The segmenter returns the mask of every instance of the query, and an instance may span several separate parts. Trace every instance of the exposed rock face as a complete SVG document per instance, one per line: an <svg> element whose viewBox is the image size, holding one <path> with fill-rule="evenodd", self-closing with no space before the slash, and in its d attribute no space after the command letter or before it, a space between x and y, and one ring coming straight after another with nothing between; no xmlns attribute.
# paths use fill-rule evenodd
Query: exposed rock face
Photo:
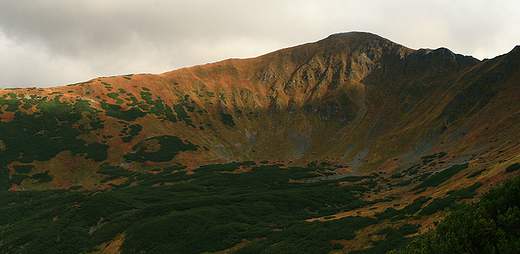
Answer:
<svg viewBox="0 0 520 254"><path fill-rule="evenodd" d="M231 60L203 67L207 74L216 72L216 68L233 70L228 80L225 73L219 73L220 86L229 94L238 94L230 106L235 118L240 118L244 111L249 111L255 116L242 124L259 130L253 150L257 152L251 159L270 159L282 150L285 156L273 158L306 163L315 159L333 158L342 163L350 163L362 154L369 163L355 163L351 165L370 168L393 157L406 156L413 151L414 157L444 148L436 146L444 140L453 138L451 132L446 132L457 119L477 114L495 97L500 86L506 86L506 75L485 74L489 65L471 57L455 54L446 48L412 50L375 35L366 33L334 34L320 41L274 52L254 59L244 60ZM303 134L297 130L302 129L302 121L313 128ZM165 74L176 78L180 75L188 75L180 71ZM189 73L198 73L200 66L184 70ZM211 76L200 77L206 84L215 78ZM263 128L265 122L270 122L271 128ZM247 99L243 96L245 88L248 92ZM201 101L200 108L209 106ZM318 150L320 154L311 156ZM429 137L427 143L424 137ZM375 161L373 154L377 154Z"/></svg>

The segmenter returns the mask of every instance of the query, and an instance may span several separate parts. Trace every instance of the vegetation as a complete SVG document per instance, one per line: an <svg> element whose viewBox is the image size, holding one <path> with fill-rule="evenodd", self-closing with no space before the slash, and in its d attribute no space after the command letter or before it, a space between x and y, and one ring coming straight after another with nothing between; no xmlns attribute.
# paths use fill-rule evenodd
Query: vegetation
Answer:
<svg viewBox="0 0 520 254"><path fill-rule="evenodd" d="M236 124L235 123L231 114L227 114L222 112L220 114L221 120L224 124L229 126L232 127Z"/></svg>
<svg viewBox="0 0 520 254"><path fill-rule="evenodd" d="M33 114L28 114L22 111L16 111L13 116L13 120L8 122L0 121L0 137L6 149L0 149L0 167L5 166L15 161L22 163L31 163L34 161L46 161L52 159L60 152L70 150L73 155L78 154L85 154L86 157L97 161L106 160L108 146L97 143L92 143L86 146L86 141L76 138L81 134L95 129L102 128L103 124L100 120L93 116L97 111L91 107L86 101L79 100L73 104L66 102L61 102L57 96L54 100L36 99L24 102L35 106L38 111ZM74 128L74 125L84 118L90 122L91 129L83 127ZM24 171L24 169L18 169Z"/></svg>
<svg viewBox="0 0 520 254"><path fill-rule="evenodd" d="M108 152L109 146L105 144L96 143L92 143L88 145L83 147L78 151L88 154L84 157L87 159L91 159L95 161L100 162L106 160L108 157Z"/></svg>
<svg viewBox="0 0 520 254"><path fill-rule="evenodd" d="M477 171L468 176L467 179L475 177L479 175L483 172L487 170L486 169L482 169L482 170Z"/></svg>
<svg viewBox="0 0 520 254"><path fill-rule="evenodd" d="M464 169L468 168L468 163L465 164L457 165L456 165L432 175L426 180L420 184L413 188L413 190L417 190L423 188L430 187L434 187L439 185Z"/></svg>
<svg viewBox="0 0 520 254"><path fill-rule="evenodd" d="M117 93L108 93L107 95L108 97L113 99L116 100L116 104L122 104L125 102L121 99L117 97L119 97L119 94Z"/></svg>
<svg viewBox="0 0 520 254"><path fill-rule="evenodd" d="M495 188L484 194L479 202L468 205L463 209L450 214L442 221L436 225L436 229L418 237L403 250L397 250L389 253L402 253L516 253L520 252L520 228L518 227L520 219L520 201L517 196L520 191L520 178L518 177L507 181L501 186Z"/></svg>
<svg viewBox="0 0 520 254"><path fill-rule="evenodd" d="M110 116L114 117L118 119L129 121L135 121L138 117L142 117L146 115L146 112L141 111L138 107L133 107L128 110L122 110L121 106L113 104L109 104L103 101L101 104L102 107L105 111L106 116Z"/></svg>
<svg viewBox="0 0 520 254"><path fill-rule="evenodd" d="M406 236L416 233L420 226L421 225L405 224L400 227L395 229L390 227L384 228L374 233L377 235L383 235L385 239L373 242L373 247L367 249L356 251L348 252L354 254L365 254L372 253L376 254L383 253L387 250L397 248L401 248L405 247L408 243L412 241L412 238Z"/></svg>
<svg viewBox="0 0 520 254"><path fill-rule="evenodd" d="M190 253L213 252L230 248L246 239L251 242L239 249L235 253L255 253L259 250L274 252L299 253L309 251L313 253L328 253L335 247L330 240L355 238L357 230L378 222L376 218L352 217L326 222L304 222L305 219L337 213L343 209L351 209L370 204L355 197L355 192L366 190L359 186L339 186L339 180L305 184L290 183L288 179L309 173L302 169L287 170L276 166L258 166L250 162L206 166L196 169L193 175L187 175L181 166L161 169L156 174L130 171L119 167L105 165L98 170L99 174L108 175L104 182L122 178L139 184L122 189L123 184L111 191L94 192L82 191L50 191L0 192L0 235L2 242L0 252L19 251L30 253L75 253L95 251L97 246L126 231L126 236L122 248L123 253ZM242 167L250 167L249 171L237 174L230 173ZM42 173L38 178L46 181Z"/></svg>
<svg viewBox="0 0 520 254"><path fill-rule="evenodd" d="M122 137L122 141L127 143L131 141L134 137L138 135L142 129L142 126L138 124L134 124L136 125L130 125L129 127L130 131L128 131L129 136ZM128 128L124 128L122 132L124 133L122 134L126 134L126 130L124 130Z"/></svg>
<svg viewBox="0 0 520 254"><path fill-rule="evenodd" d="M21 173L26 174L30 172L34 167L33 165L14 165L13 168L14 168L16 173Z"/></svg>
<svg viewBox="0 0 520 254"><path fill-rule="evenodd" d="M392 221L404 219L410 217L411 217L421 210L422 206L432 198L426 197L421 197L423 196L416 198L413 202L402 209L401 210L397 210L391 207L386 209L386 210L381 213L377 213L375 216L379 219L382 220L389 219Z"/></svg>
<svg viewBox="0 0 520 254"><path fill-rule="evenodd" d="M174 136L166 135L164 136L154 137L146 139L133 146L132 149L135 152L125 155L124 158L129 161L138 161L143 162L148 161L163 162L172 160L180 151L187 151L189 150L196 151L197 147L193 144L187 141L183 141L179 138ZM151 150L157 150L155 151L149 151Z"/></svg>
<svg viewBox="0 0 520 254"><path fill-rule="evenodd" d="M213 252L231 248L245 240L249 242L233 253L309 253L328 253L334 249L342 249L343 245L335 244L333 240L349 240L354 238L358 230L388 219L409 218L426 209L425 205L431 198L419 197L401 210L390 208L373 218L363 217L350 217L324 222L305 222L306 219L325 216L362 207L381 200L361 201L355 194L369 190L361 185L340 185L340 181L358 182L371 177L348 177L312 183L291 183L289 179L306 179L323 170L315 166L311 168L298 167L282 168L278 165L257 166L253 161L203 166L194 170L194 174L186 174L186 166L176 166L155 170L155 173L134 171L106 164L98 169L97 173L105 176L104 183L122 179L122 184L114 185L113 191L52 191L0 192L0 235L3 243L0 247L1 252L18 251L48 253L65 252L69 253L92 252L101 244L110 241L119 235L125 233L122 249L123 253L192 253ZM387 227L374 232L380 239L371 243L372 247L352 253L381 253L397 247L402 248L413 239L406 236L416 233L419 225L409 224ZM472 196L479 184L447 194L454 201ZM164 136L154 140L162 145L184 143L174 137ZM34 174L31 178L41 182L52 180L48 172ZM241 173L233 173L240 168L247 168ZM19 167L20 171L27 172L26 167Z"/></svg>
<svg viewBox="0 0 520 254"><path fill-rule="evenodd" d="M518 170L519 168L520 170L520 163L515 163L511 165L506 168L506 172L513 172Z"/></svg>
<svg viewBox="0 0 520 254"><path fill-rule="evenodd" d="M173 108L179 119L185 121L186 124L191 126L194 127L195 127L192 122L191 118L188 114L184 109L183 105L177 104L178 105L173 105Z"/></svg>
<svg viewBox="0 0 520 254"><path fill-rule="evenodd" d="M7 107L3 110L10 112L15 112L22 103L20 101L15 93L8 93L10 94L5 94L1 99L0 97L0 105L2 106L7 105ZM7 95L11 98L7 99Z"/></svg>

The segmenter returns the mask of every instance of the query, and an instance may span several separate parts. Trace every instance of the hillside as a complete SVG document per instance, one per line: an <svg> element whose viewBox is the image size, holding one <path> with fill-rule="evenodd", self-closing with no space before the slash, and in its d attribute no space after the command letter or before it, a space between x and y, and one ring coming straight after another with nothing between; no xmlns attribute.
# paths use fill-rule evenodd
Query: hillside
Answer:
<svg viewBox="0 0 520 254"><path fill-rule="evenodd" d="M25 229L27 221L42 226L62 218L69 223L55 226L57 237L65 229L73 230L79 237L76 253L98 250L121 250L125 253L168 250L167 240L157 240L157 250L139 244L140 238L176 234L165 232L144 236L138 231L172 223L181 228L206 213L204 221L222 221L219 225L200 224L179 243L211 241L196 248L184 247L176 250L183 253L194 252L241 251L283 247L280 241L289 234L300 240L307 226L322 233L349 226L353 230L337 235L326 234L312 238L312 246L322 246L319 252L346 252L385 242L384 234L373 233L388 227L405 232L398 242L406 243L404 236L427 230L434 221L474 199L491 187L516 175L520 156L519 116L520 46L505 55L481 61L472 57L456 54L445 48L413 50L373 34L354 32L332 35L319 41L277 51L253 59L234 59L172 71L158 75L138 74L97 78L81 83L50 88L0 89L0 188L4 198L0 247L3 251L39 248L50 239L35 241L35 234L12 233L13 228ZM296 250L310 243L302 240L287 245ZM203 240L197 238L210 228L217 230ZM107 230L98 237L91 227ZM228 240L213 238L230 234ZM236 217L225 217L232 210ZM172 198L169 193L177 193L178 198ZM31 204L34 208L20 212ZM78 213L83 220L73 219ZM107 209L98 212L96 206Z"/></svg>

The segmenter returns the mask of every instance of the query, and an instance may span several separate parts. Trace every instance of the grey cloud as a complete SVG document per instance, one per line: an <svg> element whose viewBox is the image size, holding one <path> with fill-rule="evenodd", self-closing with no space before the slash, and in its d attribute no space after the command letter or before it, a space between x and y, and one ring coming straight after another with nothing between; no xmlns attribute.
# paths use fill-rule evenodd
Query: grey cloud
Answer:
<svg viewBox="0 0 520 254"><path fill-rule="evenodd" d="M87 1L36 0L30 1L0 1L0 55L0 87L25 86L55 86L78 82L101 76L146 72L159 73L183 67L233 58L253 57L279 49L321 39L333 33L349 31L369 31L410 47L447 47L458 53L471 54L479 58L490 57L507 52L520 42L520 33L516 26L520 21L514 11L520 8L515 1L473 1L469 0L451 1L388 1L334 0L320 1L314 0L292 1L287 0L245 1L220 0L190 1L91 0ZM37 73L37 78L26 73Z"/></svg>

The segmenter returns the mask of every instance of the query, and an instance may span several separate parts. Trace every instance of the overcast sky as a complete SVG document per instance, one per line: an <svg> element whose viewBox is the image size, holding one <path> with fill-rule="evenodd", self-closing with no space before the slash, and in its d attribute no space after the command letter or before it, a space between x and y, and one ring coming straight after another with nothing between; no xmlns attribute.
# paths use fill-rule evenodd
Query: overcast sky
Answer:
<svg viewBox="0 0 520 254"><path fill-rule="evenodd" d="M0 88L11 87L41 87L60 86L89 80L98 77L134 73L161 73L179 68L214 62L230 58L247 58L259 56L276 50L322 39L333 33L353 31L371 32L413 49L446 47L457 53L473 56L480 59L489 58L506 53L520 43L520 0L437 0L433 1L411 0L390 1L386 0L265 0L261 1L239 0L146 0L0 0Z"/></svg>

